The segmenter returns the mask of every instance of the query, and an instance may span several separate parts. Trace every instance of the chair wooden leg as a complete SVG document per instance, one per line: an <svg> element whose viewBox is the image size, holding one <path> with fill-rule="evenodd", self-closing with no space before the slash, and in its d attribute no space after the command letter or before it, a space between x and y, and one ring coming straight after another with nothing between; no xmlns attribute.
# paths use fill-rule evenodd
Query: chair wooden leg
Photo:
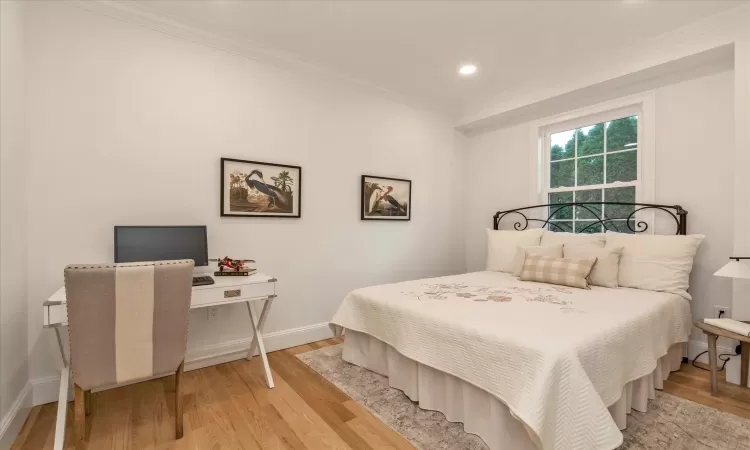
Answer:
<svg viewBox="0 0 750 450"><path fill-rule="evenodd" d="M85 392L84 390L85 411L86 416L90 416L92 411L92 407L91 390L86 390Z"/></svg>
<svg viewBox="0 0 750 450"><path fill-rule="evenodd" d="M74 436L76 449L79 450L85 448L86 417L85 410L85 391L75 384L74 388L75 392L74 397Z"/></svg>
<svg viewBox="0 0 750 450"><path fill-rule="evenodd" d="M181 439L183 436L183 413L182 390L184 367L184 360L178 368L175 374L175 419L176 439Z"/></svg>

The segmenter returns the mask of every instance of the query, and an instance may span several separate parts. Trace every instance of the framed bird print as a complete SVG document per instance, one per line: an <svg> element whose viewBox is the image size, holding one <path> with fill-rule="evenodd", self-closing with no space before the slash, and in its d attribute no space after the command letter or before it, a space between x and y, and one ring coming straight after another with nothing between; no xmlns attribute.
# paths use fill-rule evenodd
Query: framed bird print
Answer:
<svg viewBox="0 0 750 450"><path fill-rule="evenodd" d="M361 189L361 220L376 220L409 221L411 217L411 180L363 175Z"/></svg>
<svg viewBox="0 0 750 450"><path fill-rule="evenodd" d="M256 217L286 217L297 218L301 217L301 183L302 169L298 166L225 158L221 158L221 216Z"/></svg>

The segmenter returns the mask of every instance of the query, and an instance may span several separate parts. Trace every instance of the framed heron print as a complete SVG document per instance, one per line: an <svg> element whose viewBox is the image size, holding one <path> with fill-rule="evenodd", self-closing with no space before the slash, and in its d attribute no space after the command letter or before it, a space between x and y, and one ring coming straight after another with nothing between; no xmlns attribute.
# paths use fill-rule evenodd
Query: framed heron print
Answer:
<svg viewBox="0 0 750 450"><path fill-rule="evenodd" d="M301 217L301 181L302 171L301 167L280 164L225 158L221 158L221 216L256 217L286 217L297 218Z"/></svg>
<svg viewBox="0 0 750 450"><path fill-rule="evenodd" d="M361 220L376 220L409 221L411 217L411 180L363 175L361 185Z"/></svg>

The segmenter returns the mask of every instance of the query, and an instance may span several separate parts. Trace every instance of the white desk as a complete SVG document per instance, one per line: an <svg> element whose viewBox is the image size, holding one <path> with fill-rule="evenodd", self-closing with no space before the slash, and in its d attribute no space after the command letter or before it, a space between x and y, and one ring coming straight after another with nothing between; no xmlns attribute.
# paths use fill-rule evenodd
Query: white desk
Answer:
<svg viewBox="0 0 750 450"><path fill-rule="evenodd" d="M263 363L268 387L273 389L274 385L263 341L262 330L273 300L276 296L276 279L262 274L257 273L247 277L236 276L224 277L213 277L216 284L192 287L191 310L237 303L246 303L253 332L253 338L246 357L249 361L257 348ZM65 289L63 285L43 304L44 310L43 326L55 330L63 365L61 376L55 435L54 450L64 449L66 418L70 377L70 363L60 333L60 328L67 325L67 310ZM263 302L261 312L256 321L256 314L251 306L252 302Z"/></svg>

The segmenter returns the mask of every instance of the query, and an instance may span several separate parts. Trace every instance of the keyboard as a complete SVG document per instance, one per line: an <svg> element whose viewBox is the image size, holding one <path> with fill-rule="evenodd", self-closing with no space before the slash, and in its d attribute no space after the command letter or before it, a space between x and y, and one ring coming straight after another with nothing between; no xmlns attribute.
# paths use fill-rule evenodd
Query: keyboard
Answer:
<svg viewBox="0 0 750 450"><path fill-rule="evenodd" d="M192 279L192 285L194 286L198 286L211 285L215 283L214 279L212 277L208 276L194 276Z"/></svg>

